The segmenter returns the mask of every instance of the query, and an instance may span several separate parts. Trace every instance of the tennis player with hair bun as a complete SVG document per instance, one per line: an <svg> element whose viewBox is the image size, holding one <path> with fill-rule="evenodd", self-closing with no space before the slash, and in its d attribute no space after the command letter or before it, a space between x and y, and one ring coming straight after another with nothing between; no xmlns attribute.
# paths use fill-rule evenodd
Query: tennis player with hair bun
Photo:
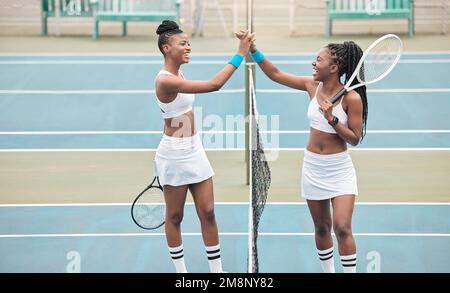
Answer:
<svg viewBox="0 0 450 293"><path fill-rule="evenodd" d="M200 220L202 234L210 269L214 273L221 273L222 269L218 231L214 211L213 183L212 178L214 174L194 124L194 114L192 107L196 93L203 93L217 91L224 85L240 65L244 57L248 52L254 35L242 31L238 51L224 67L209 81L194 81L186 79L180 69L181 65L189 62L191 50L188 35L182 31L176 23L165 19L158 27L156 32L159 36L158 46L164 58L164 68L156 75L155 84L157 102L161 110L164 121L164 134L158 147L154 161L155 170L163 189L166 206L166 216L165 231L170 254L177 273L187 272L184 260L184 256L180 225L183 218L184 207L188 189L192 194L198 216Z"/></svg>
<svg viewBox="0 0 450 293"><path fill-rule="evenodd" d="M331 273L335 271L333 253L334 249L331 228L333 227L337 240L339 253L344 272L356 272L356 247L352 231L352 216L354 207L355 197L358 193L356 173L350 156L347 149L347 143L356 146L365 135L368 107L365 85L350 91L333 105L329 100L345 86L339 78L345 74L346 81L350 78L363 54L361 48L352 41L341 44L329 44L320 50L312 65L312 76L297 76L281 71L262 54L253 43L250 50L254 61L258 63L263 72L272 80L289 87L308 92L310 99L307 114L310 124L310 134L305 152L302 173L302 196L306 199L315 227L315 239L317 251L323 271ZM244 37L244 31L237 33L238 38ZM330 201L333 210L331 214ZM356 78L352 83L357 83Z"/></svg>

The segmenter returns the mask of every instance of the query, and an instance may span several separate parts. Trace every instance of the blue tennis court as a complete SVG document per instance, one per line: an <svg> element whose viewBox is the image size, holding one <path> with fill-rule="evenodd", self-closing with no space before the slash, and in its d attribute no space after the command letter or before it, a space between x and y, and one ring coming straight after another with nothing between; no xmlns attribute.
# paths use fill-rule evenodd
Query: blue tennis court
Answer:
<svg viewBox="0 0 450 293"><path fill-rule="evenodd" d="M173 272L173 267L167 249L163 227L151 233L144 232L133 223L129 215L129 205L61 205L15 206L1 206L0 221L11 225L1 225L0 246L2 253L1 272L104 272ZM438 203L384 203L360 204L356 206L354 217L354 234L358 249L358 272L449 272L450 223L448 219L450 204ZM260 272L322 272L315 255L315 249L313 225L306 204L294 203L268 203L261 222L259 241ZM216 208L223 257L224 269L233 272L247 272L247 217L248 205L244 203L219 203ZM186 205L186 212L182 227L187 267L190 272L208 272L207 260L204 254L199 225L193 205Z"/></svg>
<svg viewBox="0 0 450 293"><path fill-rule="evenodd" d="M163 64L160 55L26 55L2 54L0 60L0 184L4 186L0 211L0 272L174 272L167 249L163 227L151 233L141 230L132 223L129 210L131 199L114 204L91 197L88 203L81 203L75 194L73 198L65 194L42 203L38 194L26 203L14 196L23 192L22 180L9 176L11 170L27 172L26 166L28 159L22 154L48 154L45 160L38 161L35 172L57 174L50 160L63 160L58 155L82 152L111 153L110 161L120 152L151 152L155 150L162 134L161 115L154 99L154 77ZM386 79L368 88L369 106L368 132L363 142L353 152L370 158L381 152L414 153L416 157L437 154L424 165L417 164L419 176L404 181L424 180L423 186L431 186L429 191L408 199L409 185L405 183L401 200L371 198L369 202L359 202L355 209L353 229L357 246L359 272L450 272L450 227L449 182L441 179L448 176L450 156L450 121L447 116L450 105L450 52L405 53L396 68ZM320 272L320 265L316 257L313 226L307 207L297 195L276 186L269 190L269 201L262 217L259 242L260 272ZM272 82L257 69L256 76L257 99L263 133L263 141L267 149L297 153L303 151L308 135L306 112L308 100L306 93L288 89ZM195 106L197 127L201 132L205 148L220 155L244 150L244 122L245 88L244 69L242 65L222 90L214 93L197 95ZM229 202L223 194L217 200L216 213L220 234L224 269L230 272L245 272L247 263L248 213L248 197L240 197L238 201ZM192 272L206 272L208 267L197 218L192 204L188 204L183 222L184 243L187 268ZM188 79L209 79L228 61L229 54L193 55L191 63L182 68ZM267 56L282 69L295 74L310 75L314 53L293 55L283 54ZM389 189L389 170L409 161L391 163L387 158L382 162L386 167L386 177L365 182L367 190ZM440 177L420 173L420 167L427 169L432 164ZM81 185L83 175L78 169L68 175ZM289 196L297 196L299 201L288 201ZM93 194L102 193L100 183ZM439 192L439 201L429 200ZM25 188L33 193L31 185ZM367 170L373 167L365 163Z"/></svg>
<svg viewBox="0 0 450 293"><path fill-rule="evenodd" d="M133 56L27 56L2 55L0 59L0 93L3 106L0 110L0 150L79 149L155 149L159 142L162 131L161 117L153 97L154 91L153 78L163 64L159 55ZM404 54L399 64L388 77L379 83L369 86L370 101L369 134L360 148L448 148L450 144L450 122L446 117L448 113L450 77L447 73L450 66L450 53L426 54ZM244 122L245 90L244 67L241 67L219 93L198 94L195 106L198 128L203 131L203 142L206 149L244 149ZM306 111L308 100L306 93L288 89L271 81L258 70L256 80L259 111L262 116L261 126L269 132L266 141L266 148L304 148L308 134ZM190 64L183 66L184 73L191 79L206 79L214 75L228 60L228 55L194 55ZM312 53L297 56L281 55L268 56L282 69L295 74L311 75ZM417 118L419 112L422 119Z"/></svg>

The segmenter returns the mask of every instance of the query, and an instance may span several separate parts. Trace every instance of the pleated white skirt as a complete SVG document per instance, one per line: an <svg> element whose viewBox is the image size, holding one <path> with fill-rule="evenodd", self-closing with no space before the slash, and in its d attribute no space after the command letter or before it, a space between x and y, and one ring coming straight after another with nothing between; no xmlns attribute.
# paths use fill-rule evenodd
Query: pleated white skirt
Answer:
<svg viewBox="0 0 450 293"><path fill-rule="evenodd" d="M350 156L348 151L335 154L323 155L315 153L305 150L302 172L301 191L302 197L309 200L320 200L329 199L341 195L357 195L358 193L356 173Z"/></svg>
<svg viewBox="0 0 450 293"><path fill-rule="evenodd" d="M214 172L207 157L200 138L198 134L193 135L195 136L181 138L164 135L159 145L155 156L154 165L154 171L158 177L162 186L166 185L177 186L186 185L201 182L213 176Z"/></svg>

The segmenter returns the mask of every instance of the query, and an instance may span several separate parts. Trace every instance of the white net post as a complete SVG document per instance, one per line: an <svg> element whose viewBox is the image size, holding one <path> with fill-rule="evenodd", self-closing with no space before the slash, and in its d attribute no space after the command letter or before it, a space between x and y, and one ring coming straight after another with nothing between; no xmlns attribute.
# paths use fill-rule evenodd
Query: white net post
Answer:
<svg viewBox="0 0 450 293"><path fill-rule="evenodd" d="M247 163L247 182L250 186L249 191L249 200L248 223L248 273L254 273L253 265L254 263L253 254L254 228L253 230L254 225L252 201L253 198L251 182L252 182L252 168L251 151L253 147L252 143L253 141L253 120L251 111L252 107L252 99L251 84L250 79L254 79L252 67L251 58L248 54L246 57L246 78L247 82L246 91L246 106L248 120L247 121L247 134L248 132L247 141L246 157ZM252 21L253 15L253 0L247 0L247 28L249 32L253 32L253 25Z"/></svg>

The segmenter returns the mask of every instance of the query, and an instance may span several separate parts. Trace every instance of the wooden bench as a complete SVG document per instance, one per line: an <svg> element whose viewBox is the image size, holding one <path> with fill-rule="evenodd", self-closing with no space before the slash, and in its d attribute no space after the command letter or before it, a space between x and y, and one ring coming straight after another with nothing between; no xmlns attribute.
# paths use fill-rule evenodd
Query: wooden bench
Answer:
<svg viewBox="0 0 450 293"><path fill-rule="evenodd" d="M124 37L127 33L127 21L148 21L152 22L166 20L172 20L178 22L179 18L180 2L179 0L92 0L91 2L93 11L94 21L94 26L92 38L96 41L99 37L99 21L118 21L122 22L122 34Z"/></svg>
<svg viewBox="0 0 450 293"><path fill-rule="evenodd" d="M414 33L414 17L413 0L326 0L327 4L326 36L329 37L332 35L332 24L333 20L340 19L395 19L399 18L408 20L408 31L409 37L412 37Z"/></svg>
<svg viewBox="0 0 450 293"><path fill-rule="evenodd" d="M50 17L91 17L93 14L88 0L41 0L41 31L42 35L47 35L48 31L47 18ZM56 5L57 1L59 2L59 5Z"/></svg>

